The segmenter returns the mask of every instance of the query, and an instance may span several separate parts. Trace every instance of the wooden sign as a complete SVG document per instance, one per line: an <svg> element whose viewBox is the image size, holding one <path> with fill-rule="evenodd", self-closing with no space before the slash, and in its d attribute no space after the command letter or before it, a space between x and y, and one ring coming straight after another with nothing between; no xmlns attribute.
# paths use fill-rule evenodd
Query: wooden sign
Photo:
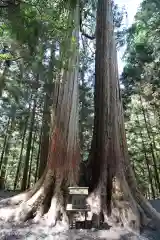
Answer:
<svg viewBox="0 0 160 240"><path fill-rule="evenodd" d="M71 187L67 188L69 189L69 194L72 195L88 195L88 187Z"/></svg>

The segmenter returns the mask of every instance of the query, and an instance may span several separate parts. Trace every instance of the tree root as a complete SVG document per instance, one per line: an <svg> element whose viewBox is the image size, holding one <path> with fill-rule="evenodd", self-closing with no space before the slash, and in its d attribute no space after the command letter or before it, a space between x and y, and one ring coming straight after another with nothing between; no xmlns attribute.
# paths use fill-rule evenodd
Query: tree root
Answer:
<svg viewBox="0 0 160 240"><path fill-rule="evenodd" d="M15 196L1 200L0 203L0 208L6 206L14 205L18 205L19 204L27 199L27 196L28 192L23 192L25 193L21 193Z"/></svg>
<svg viewBox="0 0 160 240"><path fill-rule="evenodd" d="M138 232L139 229L137 223L137 217L133 212L131 207L128 202L122 201L112 201L112 214L109 216L107 216L107 213L105 205L101 210L101 205L103 201L99 196L92 194L91 195L87 200L87 202L89 205L91 210L92 220L93 225L95 228L99 228L101 224L102 223L106 223L108 227L109 226L115 227L116 226L124 227L129 229L133 229Z"/></svg>
<svg viewBox="0 0 160 240"><path fill-rule="evenodd" d="M43 188L40 188L28 201L21 203L17 209L16 213L15 211L15 215L14 220L17 222L22 222L26 221L30 218L32 218L37 210L38 206L41 204L44 197L43 190Z"/></svg>
<svg viewBox="0 0 160 240"><path fill-rule="evenodd" d="M87 200L87 202L91 208L91 212L93 224L96 228L100 226L100 222L103 221L108 225L113 227L116 226L124 227L130 231L134 231L139 233L142 228L146 226L159 229L160 227L160 215L150 204L136 188L129 187L129 186L124 176L122 174L119 182L116 178L115 184L113 189L112 204L112 213L108 216L106 209L107 209L106 203L105 192L103 197L101 193L101 189L106 185L101 184L91 193Z"/></svg>
<svg viewBox="0 0 160 240"><path fill-rule="evenodd" d="M152 227L154 226L155 228L160 229L160 213L156 211L146 199L137 191L135 194L135 198L136 198L138 205L139 203L139 208L141 209L141 213L143 218L144 227L146 224L148 227L152 225ZM144 217L145 215L145 219Z"/></svg>
<svg viewBox="0 0 160 240"><path fill-rule="evenodd" d="M23 202L25 202L33 196L41 187L44 181L46 174L47 168L44 172L43 176L41 178L35 185L33 188L22 193L18 194L15 196L1 200L0 203L0 207L8 206L13 205L11 206L16 205L17 205Z"/></svg>
<svg viewBox="0 0 160 240"><path fill-rule="evenodd" d="M65 192L64 185L62 181L54 182L48 174L48 178L46 175L46 185L43 179L36 187L29 191L18 195L6 200L0 202L5 203L15 204L7 208L3 206L0 210L0 217L6 221L24 222L30 219L34 222L38 222L44 220L45 224L49 226L54 226L60 222L67 228L69 227L68 217L66 213L66 203L67 197ZM99 228L101 222L105 223L109 226L119 226L135 230L139 233L140 225L145 225L149 224L149 217L155 220L154 223L159 229L160 223L160 214L155 211L151 206L143 197L138 191L133 194L128 188L127 190L127 184L123 183L123 188L127 193L122 194L125 191L121 191L121 194L114 191L112 202L112 212L110 216L107 215L106 207L105 202L105 196L102 196L101 193L100 188L97 189L88 196L87 202L91 209L91 215L92 219L93 227Z"/></svg>
<svg viewBox="0 0 160 240"><path fill-rule="evenodd" d="M96 228L100 226L100 222L105 222L109 226L113 226L111 227L118 226L128 228L129 230L133 230L138 233L139 233L140 229L142 225L146 225L149 221L146 215L146 213L135 197L132 193L124 177L124 176L121 175L121 181L116 180L113 187L112 206L112 210L111 215L108 216L106 202L106 198L105 191L103 195L101 193L101 188L105 189L105 184L103 183L99 184L99 186L90 195L87 200L87 202L90 206L93 224Z"/></svg>
<svg viewBox="0 0 160 240"><path fill-rule="evenodd" d="M59 189L59 192L57 188L53 190L53 183L47 186L47 188L43 185L32 195L29 191L29 193L31 197L28 199L28 193L19 194L19 195L7 200L3 202L7 203L5 202L12 204L12 203L16 204L20 203L19 204L18 206L17 204L13 210L10 209L8 205L8 213L6 218L2 217L4 221L12 221L18 223L24 222L28 220L32 219L32 222L36 223L42 220L43 220L46 225L50 226L54 226L60 221L65 227L65 229L69 227L69 223L68 218L66 213L65 202L63 191ZM7 208L1 210L0 212L0 216L5 214L7 209Z"/></svg>
<svg viewBox="0 0 160 240"><path fill-rule="evenodd" d="M130 191L132 195L135 200L136 204L140 214L141 222L142 225L145 226L147 225L148 227L151 225L158 229L160 228L160 213L158 213L144 197L140 191L138 189L134 175L130 165L127 166L129 166L126 171L125 176L126 174L126 180L128 184L130 187Z"/></svg>
<svg viewBox="0 0 160 240"><path fill-rule="evenodd" d="M51 205L48 212L46 213L44 217L46 221L47 225L52 226L52 227L55 226L58 220L63 222L64 223L69 226L69 223L67 215L65 209L63 205L63 198L61 194L56 194L56 195L52 197L51 204Z"/></svg>

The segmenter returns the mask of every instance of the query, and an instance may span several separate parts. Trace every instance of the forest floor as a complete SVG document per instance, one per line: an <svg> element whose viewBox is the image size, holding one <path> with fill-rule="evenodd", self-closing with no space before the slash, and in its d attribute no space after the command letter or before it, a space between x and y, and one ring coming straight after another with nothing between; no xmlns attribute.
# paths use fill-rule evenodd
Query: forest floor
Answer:
<svg viewBox="0 0 160 240"><path fill-rule="evenodd" d="M36 224L28 221L28 222L21 224L16 224L12 222L6 222L2 219L0 219L0 240L14 240L18 239L31 240L38 240L42 239L51 240L103 240L160 240L160 232L154 231L145 230L141 236L137 236L133 233L127 231L127 230L120 228L112 228L109 230L97 230L93 229L89 230L83 230L79 229L71 230L65 230L64 225L63 227L60 223L55 226L57 227L49 227L42 221ZM15 195L15 193L11 191L9 192L0 191L0 199L6 198Z"/></svg>

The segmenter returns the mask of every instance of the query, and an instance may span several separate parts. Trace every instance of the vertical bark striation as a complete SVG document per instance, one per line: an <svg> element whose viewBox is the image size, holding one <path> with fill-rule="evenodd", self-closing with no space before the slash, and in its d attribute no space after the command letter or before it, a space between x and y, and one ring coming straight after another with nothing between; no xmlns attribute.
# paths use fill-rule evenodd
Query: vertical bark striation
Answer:
<svg viewBox="0 0 160 240"><path fill-rule="evenodd" d="M38 171L39 178L41 177L47 164L47 159L49 147L50 133L51 114L52 96L54 89L54 84L53 82L54 74L53 74L55 66L55 45L54 43L51 47L51 56L49 66L48 75L48 79L47 83L46 92L44 100L43 114L42 123L41 146L40 144L40 156L39 169L39 173Z"/></svg>
<svg viewBox="0 0 160 240"><path fill-rule="evenodd" d="M111 6L111 0L99 0L97 6L97 22L96 39L95 88L95 113L93 137L90 155L90 167L92 170L92 177L90 187L91 193L88 202L91 206L92 212L96 214L105 211L105 207L107 206L108 214L114 222L126 225L139 231L140 223L146 223L146 215L156 220L156 225L158 225L160 220L160 216L147 202L139 191L129 158L126 138L122 103L118 73L117 57L112 15ZM103 187L103 194L107 197L103 198L101 192ZM113 178L115 178L115 183L113 186ZM98 198L97 207L95 203ZM111 212L111 201L113 207ZM112 192L115 194L112 197ZM99 208L98 211L94 208Z"/></svg>
<svg viewBox="0 0 160 240"><path fill-rule="evenodd" d="M54 126L52 131L49 149L48 162L48 167L54 171L63 178L70 184L75 183L78 173L79 157L78 134L78 74L78 70L79 58L77 53L78 49L79 33L79 12L78 7L74 13L71 17L72 20L74 16L75 31L73 31L71 39L68 46L72 54L71 58L67 62L67 69L62 69L62 74L58 82L55 83L54 99L56 96L56 104L52 113L52 120Z"/></svg>
<svg viewBox="0 0 160 240"><path fill-rule="evenodd" d="M116 90L115 81L112 79L115 78L115 67L113 61L113 22L111 12L111 2L103 0L105 1L98 1L97 10L97 18L96 41L96 48L95 71L95 112L94 127L93 138L90 157L91 161L90 165L92 169L92 179L90 188L91 192L97 188L99 184L102 185L106 184L106 190L105 188L108 214L111 214L111 206L112 184L112 179L115 174L116 148L116 142L115 130L116 126L115 122L116 114L115 110L116 98Z"/></svg>

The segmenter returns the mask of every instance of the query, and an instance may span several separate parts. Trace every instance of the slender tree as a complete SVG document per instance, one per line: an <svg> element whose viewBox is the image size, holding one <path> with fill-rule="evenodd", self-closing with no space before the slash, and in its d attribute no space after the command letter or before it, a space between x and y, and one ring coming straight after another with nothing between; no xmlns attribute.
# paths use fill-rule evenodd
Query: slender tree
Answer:
<svg viewBox="0 0 160 240"><path fill-rule="evenodd" d="M27 114L26 119L24 125L24 129L22 139L21 148L19 158L18 164L16 172L16 175L14 183L14 190L16 190L17 185L20 173L20 171L22 163L22 159L24 147L26 135L27 127L28 126L29 114ZM30 108L29 106L29 110L30 112Z"/></svg>
<svg viewBox="0 0 160 240"><path fill-rule="evenodd" d="M32 112L31 115L30 127L29 132L27 146L25 161L24 166L22 180L21 189L22 191L26 190L27 184L27 179L29 167L30 154L31 150L32 138L34 126L35 116L36 106L37 102L36 99L34 99Z"/></svg>

